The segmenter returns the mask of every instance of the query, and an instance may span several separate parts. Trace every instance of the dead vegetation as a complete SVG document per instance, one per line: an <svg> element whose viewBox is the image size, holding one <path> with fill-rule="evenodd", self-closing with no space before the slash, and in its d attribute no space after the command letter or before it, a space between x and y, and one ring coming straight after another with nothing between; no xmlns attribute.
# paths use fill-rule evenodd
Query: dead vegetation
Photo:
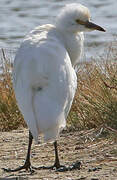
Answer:
<svg viewBox="0 0 117 180"><path fill-rule="evenodd" d="M68 128L72 129L76 128L81 129L88 129L97 127L101 126L102 127L109 127L116 130L117 128L117 50L117 42L114 42L106 51L101 57L97 57L96 59L92 58L92 61L83 65L79 65L78 72L78 87L74 101L68 119ZM17 107L13 89L12 84L12 66L11 59L7 55L3 49L1 49L0 65L0 69L2 73L0 75L0 131L6 131L16 129L21 126L27 126L24 122L23 118Z"/></svg>
<svg viewBox="0 0 117 180"><path fill-rule="evenodd" d="M21 114L19 111L17 106L16 103L14 92L12 82L12 63L10 57L7 57L5 52L2 48L1 50L0 67L1 74L0 75L0 131L7 131L11 130L16 129L20 126L24 126L24 124L25 124Z"/></svg>
<svg viewBox="0 0 117 180"><path fill-rule="evenodd" d="M88 129L97 127L101 126L104 127L108 127L108 126L112 128L117 129L117 51L116 44L113 44L102 56L97 59L92 59L91 63L88 63L79 68L78 73L78 87L73 105L68 119L69 119L70 126L81 129Z"/></svg>

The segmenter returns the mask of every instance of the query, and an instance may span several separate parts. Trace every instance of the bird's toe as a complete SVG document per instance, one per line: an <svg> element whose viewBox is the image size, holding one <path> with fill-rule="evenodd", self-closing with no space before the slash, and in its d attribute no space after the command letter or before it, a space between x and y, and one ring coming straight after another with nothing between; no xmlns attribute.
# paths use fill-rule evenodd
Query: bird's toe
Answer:
<svg viewBox="0 0 117 180"><path fill-rule="evenodd" d="M14 169L8 168L1 168L6 172L15 172L19 171L24 170L28 171L32 174L35 172L32 167L30 163L26 163L22 166L20 166Z"/></svg>
<svg viewBox="0 0 117 180"><path fill-rule="evenodd" d="M56 169L56 171L61 172L69 171L76 170L76 169L79 170L81 169L81 162L78 161L69 166L61 166L60 168Z"/></svg>

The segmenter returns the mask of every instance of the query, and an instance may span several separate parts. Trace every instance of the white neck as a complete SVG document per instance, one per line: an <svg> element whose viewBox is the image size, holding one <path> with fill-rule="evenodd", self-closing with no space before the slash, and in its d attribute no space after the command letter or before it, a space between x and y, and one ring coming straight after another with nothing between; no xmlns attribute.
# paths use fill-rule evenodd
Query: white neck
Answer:
<svg viewBox="0 0 117 180"><path fill-rule="evenodd" d="M82 54L83 49L84 37L83 33L80 32L76 34L77 33L72 33L72 34L68 32L61 32L62 38L62 42L63 40L66 49L70 57L73 68L74 67L80 59Z"/></svg>

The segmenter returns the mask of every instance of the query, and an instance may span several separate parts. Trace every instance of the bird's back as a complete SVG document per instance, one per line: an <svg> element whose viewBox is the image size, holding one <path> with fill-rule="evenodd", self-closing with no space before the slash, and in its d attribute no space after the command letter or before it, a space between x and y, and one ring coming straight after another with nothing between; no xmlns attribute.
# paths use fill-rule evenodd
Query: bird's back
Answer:
<svg viewBox="0 0 117 180"><path fill-rule="evenodd" d="M56 31L55 27L51 25L45 25L37 28L27 35L25 39L17 53L14 64L14 69L13 73L14 79L14 87L17 101L20 109L23 115L25 120L36 141L38 139L38 135L42 133L46 141L51 140L55 140L58 136L61 129L65 127L67 121L65 120L71 106L75 92L77 83L76 79L76 75L72 67L70 59L68 54L64 46L59 38L59 34Z"/></svg>

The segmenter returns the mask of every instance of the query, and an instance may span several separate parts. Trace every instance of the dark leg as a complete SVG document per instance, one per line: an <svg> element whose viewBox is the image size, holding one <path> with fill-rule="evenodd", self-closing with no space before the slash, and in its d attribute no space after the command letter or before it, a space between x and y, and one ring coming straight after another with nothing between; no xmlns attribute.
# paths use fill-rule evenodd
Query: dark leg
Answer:
<svg viewBox="0 0 117 180"><path fill-rule="evenodd" d="M60 165L58 153L57 145L57 141L54 142L55 154L55 162L53 168L56 168L57 171L61 171L62 172L66 171L70 171L74 169L80 169L80 167L81 163L77 161L77 162L74 163L70 166L66 166Z"/></svg>
<svg viewBox="0 0 117 180"><path fill-rule="evenodd" d="M37 168L33 167L33 169L39 169L37 170L44 169L51 169L56 170L63 169L64 167L65 170L63 171L66 171L66 168L65 166L60 165L58 153L57 142L56 140L53 144L54 144L55 156L55 161L54 165L50 166L45 166L35 167Z"/></svg>
<svg viewBox="0 0 117 180"><path fill-rule="evenodd" d="M37 170L44 169L59 169L60 167L64 167L60 165L58 153L57 145L57 141L56 141L52 144L54 144L55 156L55 161L54 165L50 166L43 166L37 167L33 167L33 169L39 169Z"/></svg>
<svg viewBox="0 0 117 180"><path fill-rule="evenodd" d="M57 141L54 142L55 152L55 162L53 167L55 167L57 171L63 172L68 171L70 171L76 169L80 169L81 163L78 161L77 161L70 166L66 166L60 165L58 153L57 145Z"/></svg>
<svg viewBox="0 0 117 180"><path fill-rule="evenodd" d="M57 168L57 169L61 167L60 165L58 153L57 142L57 141L54 142L55 154L55 162L53 167Z"/></svg>
<svg viewBox="0 0 117 180"><path fill-rule="evenodd" d="M57 171L62 171L60 172L64 171L62 172L66 171L70 171L74 169L80 169L81 163L78 161L77 161L70 166L66 166L60 165L58 153L57 145L57 141L54 142L55 154L55 162L53 168L56 168Z"/></svg>
<svg viewBox="0 0 117 180"><path fill-rule="evenodd" d="M76 169L80 169L81 163L78 161L77 161L70 166L66 166L60 165L59 158L58 154L57 141L54 142L55 156L55 162L53 166L42 166L34 169L39 169L37 170L42 169L56 169L54 170L62 172L69 171Z"/></svg>
<svg viewBox="0 0 117 180"><path fill-rule="evenodd" d="M77 161L70 166L66 166L60 165L58 153L57 142L57 141L54 142L55 154L55 162L53 166L52 167L53 170L54 168L58 171L62 172L66 171L70 171L74 169L80 169L81 163L78 161Z"/></svg>
<svg viewBox="0 0 117 180"><path fill-rule="evenodd" d="M27 154L26 159L24 165L19 167L15 169L9 169L11 168L6 169L8 168L3 168L4 171L9 172L14 172L19 171L23 169L28 170L32 173L33 173L33 171L31 167L30 158L31 144L32 146L33 137L30 131L29 132L29 141Z"/></svg>

